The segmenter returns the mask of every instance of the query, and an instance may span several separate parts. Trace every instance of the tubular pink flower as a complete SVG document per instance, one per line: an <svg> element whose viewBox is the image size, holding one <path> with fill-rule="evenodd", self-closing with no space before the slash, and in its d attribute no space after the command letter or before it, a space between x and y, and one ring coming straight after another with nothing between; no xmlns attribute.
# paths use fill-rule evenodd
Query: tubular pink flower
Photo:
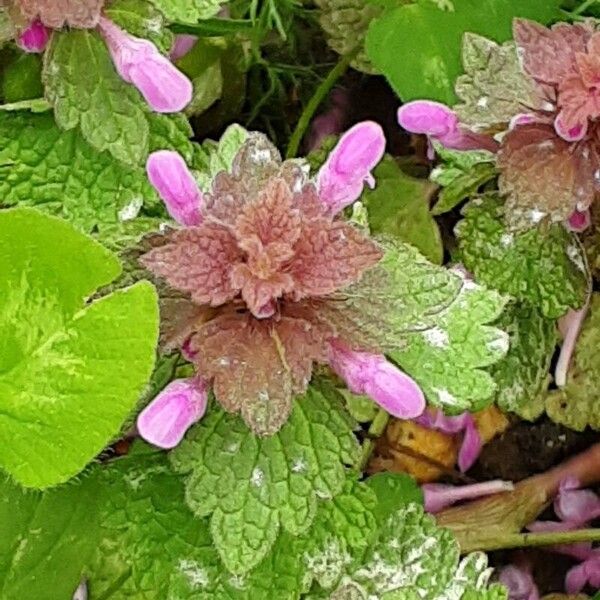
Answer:
<svg viewBox="0 0 600 600"><path fill-rule="evenodd" d="M492 137L470 131L460 126L457 115L448 107L438 102L426 100L420 100L406 103L398 109L397 117L400 126L411 133L427 135L429 139L437 141L448 149L466 150L485 149L493 152L497 151L499 145Z"/></svg>
<svg viewBox="0 0 600 600"><path fill-rule="evenodd" d="M359 198L363 190L365 182L371 189L376 185L371 171L379 162L384 155L386 142L382 128L377 123L370 121L364 121L354 126L343 135L320 170L317 176L317 185L320 198L329 208L330 214L336 214Z"/></svg>
<svg viewBox="0 0 600 600"><path fill-rule="evenodd" d="M163 56L152 42L132 36L104 17L100 17L99 28L106 41L117 71L123 80L134 85L141 93L149 105L155 112L168 113L181 111L192 100L193 86L189 79L172 64L167 57Z"/></svg>
<svg viewBox="0 0 600 600"><path fill-rule="evenodd" d="M36 20L31 22L27 28L20 34L16 40L17 45L26 52L33 53L39 53L43 52L49 39L49 30L38 20Z"/></svg>
<svg viewBox="0 0 600 600"><path fill-rule="evenodd" d="M556 514L562 521L575 523L581 525L600 517L600 499L597 494L590 490L583 489L579 489L579 483L575 478L569 477L561 482L558 493L554 501L554 510Z"/></svg>
<svg viewBox="0 0 600 600"><path fill-rule="evenodd" d="M170 59L174 61L186 55L195 45L198 40L198 37L194 35L184 34L179 34L174 37L174 42L169 54Z"/></svg>
<svg viewBox="0 0 600 600"><path fill-rule="evenodd" d="M511 491L514 489L514 483L500 480L494 480L485 482L467 485L459 486L435 483L422 485L421 488L424 494L425 510L431 513L436 513L447 507L460 501L477 498L494 494Z"/></svg>
<svg viewBox="0 0 600 600"><path fill-rule="evenodd" d="M499 581L508 588L509 596L509 600L540 600L539 592L530 571L528 569L514 565L509 565L502 568L499 575Z"/></svg>
<svg viewBox="0 0 600 600"><path fill-rule="evenodd" d="M567 380L567 374L571 360L580 331L587 314L589 307L589 293L585 306L578 310L570 309L564 316L559 319L558 326L563 336L563 341L557 363L555 369L555 381L558 387L565 387Z"/></svg>
<svg viewBox="0 0 600 600"><path fill-rule="evenodd" d="M142 438L154 445L166 449L173 448L179 444L189 427L200 419L204 414L207 406L208 394L208 383L203 379L196 377L195 378L174 380L165 387L140 414L137 421L137 428Z"/></svg>
<svg viewBox="0 0 600 600"><path fill-rule="evenodd" d="M330 341L329 350L329 363L331 367L346 383L350 391L357 394L366 394L393 416L402 419L408 419L416 417L422 413L426 405L424 396L422 391L415 381L387 360L385 356L366 352L358 352L350 349L340 341L336 339Z"/></svg>
<svg viewBox="0 0 600 600"><path fill-rule="evenodd" d="M579 141L584 138L588 130L588 124L587 120L581 123L569 124L564 123L564 115L559 112L554 122L555 131L560 137L569 142L574 142Z"/></svg>
<svg viewBox="0 0 600 600"><path fill-rule="evenodd" d="M146 164L146 169L150 182L163 200L170 215L180 224L190 226L199 225L202 221L201 209L203 202L202 195L194 178L180 154L176 152L167 150L160 150L150 154Z"/></svg>
<svg viewBox="0 0 600 600"><path fill-rule="evenodd" d="M592 556L580 564L570 569L567 573L565 581L565 588L568 594L577 594L588 584L595 589L600 589L600 551L596 551Z"/></svg>
<svg viewBox="0 0 600 600"><path fill-rule="evenodd" d="M476 461L481 451L482 445L481 437L477 429L473 416L467 412L457 416L445 416L442 411L433 409L425 412L414 421L424 427L437 430L449 434L455 434L463 432L463 440L459 451L458 460L459 469L463 472L467 471Z"/></svg>

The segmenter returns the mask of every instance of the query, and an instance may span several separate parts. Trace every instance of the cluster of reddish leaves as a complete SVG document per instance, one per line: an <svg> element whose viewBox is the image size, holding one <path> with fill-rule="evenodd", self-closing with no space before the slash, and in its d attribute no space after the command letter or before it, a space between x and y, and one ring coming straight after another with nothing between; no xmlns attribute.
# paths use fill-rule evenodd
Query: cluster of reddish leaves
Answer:
<svg viewBox="0 0 600 600"><path fill-rule="evenodd" d="M17 23L26 23L39 18L44 25L51 28L60 28L66 25L81 28L94 28L98 23L104 0L1 0L0 5L9 8Z"/></svg>
<svg viewBox="0 0 600 600"><path fill-rule="evenodd" d="M203 222L198 226L185 228L165 234L160 245L143 256L142 263L172 287L188 296L197 308L189 310L183 331L174 332L178 341L185 339L202 376L213 381L215 395L226 410L240 413L251 428L259 434L271 434L279 429L291 411L293 395L306 390L314 362L327 362L328 340L338 334L334 318L327 318L345 310L344 297L337 292L358 281L364 272L378 262L382 255L380 247L357 228L342 219L331 217L300 165L293 161L281 163L276 151L263 136L253 135L238 154L231 173L222 172L214 180L211 193L204 195Z"/></svg>
<svg viewBox="0 0 600 600"><path fill-rule="evenodd" d="M530 214L532 221L548 213L555 220L567 219L576 209L583 210L590 205L597 190L600 168L600 124L597 120L600 115L600 36L590 24L559 24L549 29L531 21L517 20L514 27L514 36L525 72L533 79L545 101L543 111L523 107L523 111L530 114L529 122L517 125L506 134L499 154L500 182L501 190L507 194L512 208L527 208L539 211L540 215Z"/></svg>

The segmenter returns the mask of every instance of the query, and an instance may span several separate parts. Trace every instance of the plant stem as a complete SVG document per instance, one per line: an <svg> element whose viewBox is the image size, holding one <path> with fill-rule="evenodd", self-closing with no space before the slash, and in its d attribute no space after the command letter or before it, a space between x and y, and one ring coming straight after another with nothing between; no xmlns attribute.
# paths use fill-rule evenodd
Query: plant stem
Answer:
<svg viewBox="0 0 600 600"><path fill-rule="evenodd" d="M358 468L361 472L365 469L374 447L374 443L373 440L379 438L383 433L389 420L389 414L383 409L379 409L368 430L367 437L363 442L361 456L359 461Z"/></svg>
<svg viewBox="0 0 600 600"><path fill-rule="evenodd" d="M286 158L292 158L296 156L301 142L308 127L316 111L336 82L346 71L358 51L359 46L341 59L317 88L305 107L291 136L286 153Z"/></svg>
<svg viewBox="0 0 600 600"><path fill-rule="evenodd" d="M585 0L583 3L571 12L572 15L576 16L580 15L586 11L590 7L598 2L598 0Z"/></svg>
<svg viewBox="0 0 600 600"><path fill-rule="evenodd" d="M596 528L594 529L584 529L572 531L527 533L511 533L496 535L492 538L488 539L483 539L478 542L477 547L471 547L469 551L474 550L488 551L513 548L532 547L544 546L562 544L570 544L579 542L600 541L600 529Z"/></svg>

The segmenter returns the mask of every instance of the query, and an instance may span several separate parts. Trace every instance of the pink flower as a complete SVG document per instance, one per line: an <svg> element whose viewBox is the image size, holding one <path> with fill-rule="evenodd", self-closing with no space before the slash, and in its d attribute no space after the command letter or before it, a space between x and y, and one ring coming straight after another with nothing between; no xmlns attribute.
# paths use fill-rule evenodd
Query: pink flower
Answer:
<svg viewBox="0 0 600 600"><path fill-rule="evenodd" d="M366 394L393 416L404 419L414 418L422 413L426 405L423 393L419 386L407 375L390 362L382 355L353 351L337 339L331 341L329 347L329 363L331 367L346 383L350 391L357 394Z"/></svg>
<svg viewBox="0 0 600 600"><path fill-rule="evenodd" d="M191 101L193 90L192 82L182 73L164 56L160 53L154 44L149 41L132 36L104 17L100 17L99 28L106 41L117 71L123 80L134 85L141 93L152 109L157 112L166 113L177 112L181 110Z"/></svg>
<svg viewBox="0 0 600 600"><path fill-rule="evenodd" d="M457 416L445 416L442 411L433 409L425 412L414 421L424 427L441 431L448 434L455 434L460 432L464 432L463 440L459 451L458 460L459 469L463 472L467 471L476 461L481 451L482 445L482 441L476 426L473 416L467 412Z"/></svg>
<svg viewBox="0 0 600 600"><path fill-rule="evenodd" d="M502 568L499 577L499 581L508 588L509 596L509 600L540 600L539 592L531 574L530 570L514 565L509 565Z"/></svg>
<svg viewBox="0 0 600 600"><path fill-rule="evenodd" d="M375 167L384 155L386 140L382 129L377 123L370 121L364 121L354 126L344 134L317 175L317 186L321 200L328 205L330 214L336 214L359 198L362 192L365 182L369 187L374 188L375 182L371 170Z"/></svg>
<svg viewBox="0 0 600 600"><path fill-rule="evenodd" d="M562 521L573 522L581 525L600 517L600 499L597 494L590 490L583 489L579 489L579 482L574 477L569 477L561 482L558 493L554 502L554 510L556 514Z"/></svg>
<svg viewBox="0 0 600 600"><path fill-rule="evenodd" d="M424 494L425 510L431 513L435 513L457 502L514 490L513 483L499 480L493 480L491 481L461 486L457 486L435 483L422 485L421 487Z"/></svg>
<svg viewBox="0 0 600 600"><path fill-rule="evenodd" d="M570 217L567 222L567 227L570 231L577 232L583 232L590 226L591 222L591 216L589 210L579 211L580 210L575 210Z"/></svg>
<svg viewBox="0 0 600 600"><path fill-rule="evenodd" d="M349 104L349 96L347 92L341 88L337 88L330 93L331 108L318 116L312 121L310 131L307 142L307 148L309 152L319 148L324 139L329 136L336 135L342 132Z"/></svg>
<svg viewBox="0 0 600 600"><path fill-rule="evenodd" d="M163 200L170 215L180 224L190 226L200 225L202 219L201 210L203 202L202 195L194 178L183 159L176 151L160 150L150 154L146 164L146 169L150 182Z"/></svg>
<svg viewBox="0 0 600 600"><path fill-rule="evenodd" d="M194 35L185 34L181 34L175 36L173 45L170 51L169 55L171 60L174 61L186 55L195 45L198 40L198 37Z"/></svg>
<svg viewBox="0 0 600 600"><path fill-rule="evenodd" d="M578 594L586 585L590 585L594 589L600 588L600 551L595 551L592 556L580 564L570 569L567 573L565 583L565 587L568 594Z"/></svg>
<svg viewBox="0 0 600 600"><path fill-rule="evenodd" d="M174 380L165 387L140 414L137 421L137 428L142 438L156 446L167 449L177 446L190 426L199 420L204 414L207 406L208 394L208 383L200 378L196 378Z"/></svg>
<svg viewBox="0 0 600 600"><path fill-rule="evenodd" d="M571 360L580 331L589 309L589 302L590 298L588 293L586 304L580 309L576 310L570 309L564 316L559 319L558 324L559 329L563 336L563 341L557 363L555 369L555 381L558 387L565 387L567 380L567 374Z"/></svg>
<svg viewBox="0 0 600 600"><path fill-rule="evenodd" d="M498 143L489 136L475 133L460 126L457 115L448 107L440 103L427 100L419 100L405 104L399 108L397 115L400 126L412 133L427 135L430 140L435 140L448 149L467 150L483 149L495 152L498 148Z"/></svg>
<svg viewBox="0 0 600 600"><path fill-rule="evenodd" d="M43 52L49 39L49 30L38 20L36 20L31 22L27 28L20 34L16 40L17 45L26 52L33 53L39 53Z"/></svg>

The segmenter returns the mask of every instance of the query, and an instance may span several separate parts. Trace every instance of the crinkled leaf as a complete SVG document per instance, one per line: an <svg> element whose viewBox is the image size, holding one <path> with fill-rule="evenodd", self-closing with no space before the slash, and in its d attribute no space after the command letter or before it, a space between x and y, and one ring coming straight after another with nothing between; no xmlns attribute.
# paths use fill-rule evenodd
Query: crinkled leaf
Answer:
<svg viewBox="0 0 600 600"><path fill-rule="evenodd" d="M556 318L566 313L569 308L580 308L583 304L587 293L588 279L583 252L574 235L567 232L560 223L543 229L532 229L523 233L514 233L507 230L503 217L503 207L501 201L493 194L472 201L463 210L464 218L456 227L461 259L467 269L475 275L476 280L538 308L547 318Z"/></svg>
<svg viewBox="0 0 600 600"><path fill-rule="evenodd" d="M0 359L0 464L17 480L29 487L45 487L59 483L78 473L119 431L121 425L135 405L152 371L158 331L158 308L155 290L147 281L84 305L84 301L99 287L118 277L120 266L115 256L64 222L30 209L13 209L0 212Z"/></svg>
<svg viewBox="0 0 600 600"><path fill-rule="evenodd" d="M34 99L40 98L44 92L41 77L42 61L39 54L29 53L23 53L18 55L5 66L2 75L2 97L4 102L9 104Z"/></svg>
<svg viewBox="0 0 600 600"><path fill-rule="evenodd" d="M512 37L512 21L514 17L530 18L544 24L558 16L559 0L532 0L525 2L518 0L449 0L445 10L429 0L419 0L415 3L397 7L393 7L371 23L367 36L366 47L368 56L379 71L384 74L403 101L426 98L440 101L451 105L455 103L454 82L462 71L461 58L461 45L464 32L476 33L502 42ZM398 60L409 56L411 60Z"/></svg>
<svg viewBox="0 0 600 600"><path fill-rule="evenodd" d="M193 157L199 146L191 142L189 138L193 137L193 130L188 120L184 115L179 113L171 114L164 114L147 112L146 117L149 127L149 152L166 149L174 150L181 154L184 159L189 162L193 160Z"/></svg>
<svg viewBox="0 0 600 600"><path fill-rule="evenodd" d="M167 29L164 17L151 3L144 0L114 0L104 9L104 14L118 25L136 37L150 39L164 54L169 51L173 43L173 34Z"/></svg>
<svg viewBox="0 0 600 600"><path fill-rule="evenodd" d="M194 24L203 19L207 19L216 15L220 10L223 0L150 0L165 16L170 21L176 21L186 23Z"/></svg>
<svg viewBox="0 0 600 600"><path fill-rule="evenodd" d="M503 586L496 585L487 586L493 569L488 568L487 557L482 553L473 553L460 560L458 544L450 532L437 526L433 517L424 513L423 508L417 504L409 504L392 513L381 526L369 550L361 560L352 565L339 588L329 597L333 600L355 598L359 600L375 599L386 600L444 600L448 598L487 600L493 598L508 598Z"/></svg>
<svg viewBox="0 0 600 600"><path fill-rule="evenodd" d="M359 49L351 64L355 69L367 73L377 73L367 55L364 47L367 31L371 22L383 12L383 7L376 2L371 2L367 0L315 0L319 10L319 22L326 35L329 46L340 55L345 56Z"/></svg>
<svg viewBox="0 0 600 600"><path fill-rule="evenodd" d="M496 363L505 355L508 348L507 334L491 324L501 315L506 300L498 293L467 281L463 281L460 292L449 306L432 317L429 328L408 334L406 348L393 352L392 356L407 373L416 380L426 394L428 402L450 413L479 410L491 401L496 388L493 379L484 368Z"/></svg>
<svg viewBox="0 0 600 600"><path fill-rule="evenodd" d="M460 99L460 103L454 107L462 123L475 130L490 128L504 128L515 115L541 107L542 101L538 94L532 79L526 76L520 64L515 43L510 41L500 45L493 41L478 35L466 32L463 39L462 57L465 74L458 77L455 87L456 94Z"/></svg>
<svg viewBox="0 0 600 600"><path fill-rule="evenodd" d="M107 150L120 160L128 164L138 164L143 162L148 154L149 142L149 128L145 114L145 105L138 91L119 77L104 42L97 32L88 30L55 31L45 55L44 78L47 97L54 107L56 120L59 127L69 130L79 126L85 139L99 151Z"/></svg>
<svg viewBox="0 0 600 600"><path fill-rule="evenodd" d="M479 188L494 178L496 174L494 163L494 155L485 151L468 151L464 152L445 149L441 144L434 143L435 149L443 162L431 172L430 179L442 187L438 200L430 213L434 215L442 214L451 210L463 201L475 195Z"/></svg>
<svg viewBox="0 0 600 600"><path fill-rule="evenodd" d="M382 525L386 522L389 516L404 505L414 503L423 505L423 493L421 489L414 479L409 475L402 473L381 472L373 475L366 480L366 484L373 490L377 498L377 504L375 510L375 515L379 524Z"/></svg>
<svg viewBox="0 0 600 600"><path fill-rule="evenodd" d="M434 263L441 264L443 257L443 248L440 233L437 224L430 214L429 210L430 198L437 187L426 180L411 177L402 171L392 157L386 156L373 172L377 186L372 190L366 190L361 199L368 211L369 225L372 233L392 236L415 247L427 258Z"/></svg>
<svg viewBox="0 0 600 600"><path fill-rule="evenodd" d="M142 168L129 167L116 160L107 152L100 153L88 144L77 130L61 131L55 124L51 114L17 113L0 114L0 166L0 202L4 205L34 206L44 211L63 217L85 233L115 226L135 218L142 208L158 208L161 203Z"/></svg>
<svg viewBox="0 0 600 600"><path fill-rule="evenodd" d="M549 374L550 364L556 345L557 339L555 321L544 317L538 309L522 304L512 303L495 324L509 334L510 345L507 355L492 367L490 371L497 385L496 403L502 410L513 412L525 419L534 420L544 411L544 400L550 378Z"/></svg>
<svg viewBox="0 0 600 600"><path fill-rule="evenodd" d="M332 498L341 491L345 476L344 465L353 463L358 458L358 444L352 432L352 423L344 412L334 389L323 384L313 386L298 400L288 421L276 435L264 438L255 437L239 417L227 414L216 408L210 412L171 455L173 464L178 471L188 474L186 499L193 511L200 516L211 515L211 529L215 544L225 565L233 573L245 573L259 563L269 551L282 529L296 535L306 530L313 521L318 499Z"/></svg>
<svg viewBox="0 0 600 600"><path fill-rule="evenodd" d="M66 25L70 27L83 28L92 28L97 25L105 0L12 0L15 10L12 15L20 21L28 22L39 18L44 25L50 28L59 29ZM21 15L16 15L19 10Z"/></svg>
<svg viewBox="0 0 600 600"><path fill-rule="evenodd" d="M580 431L589 426L596 430L600 430L600 399L597 392L600 387L600 361L598 351L600 340L600 294L593 294L590 306L590 311L577 340L575 350L567 376L567 382L564 388L550 392L546 401L546 409L549 416L555 421L573 429Z"/></svg>

